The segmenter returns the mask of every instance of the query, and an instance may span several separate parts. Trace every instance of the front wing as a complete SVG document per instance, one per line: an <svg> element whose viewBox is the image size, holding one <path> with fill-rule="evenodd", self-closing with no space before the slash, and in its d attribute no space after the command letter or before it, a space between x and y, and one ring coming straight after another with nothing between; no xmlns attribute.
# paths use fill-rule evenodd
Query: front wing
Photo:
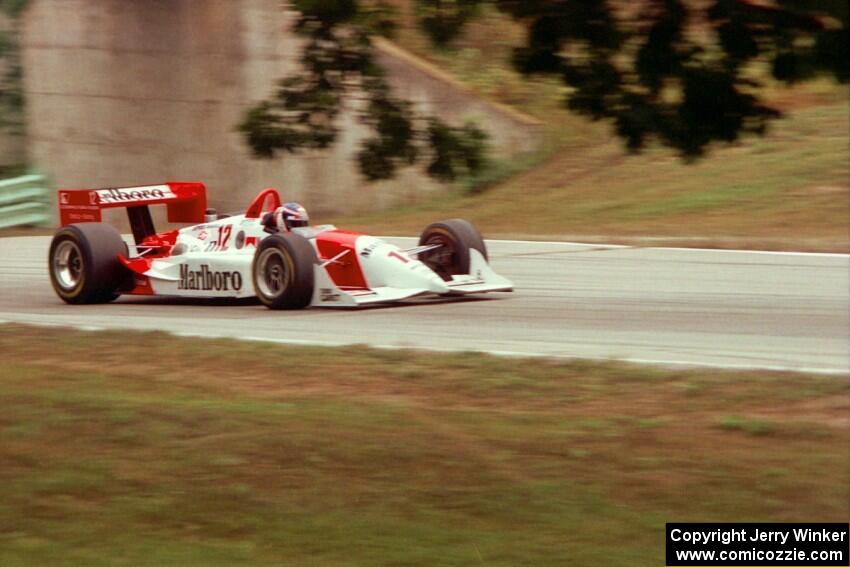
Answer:
<svg viewBox="0 0 850 567"><path fill-rule="evenodd" d="M315 289L311 305L327 307L358 307L375 304L400 301L419 296L438 296L434 292L425 288L412 288L378 287L367 289L347 289L338 287L331 279L324 267L317 265L315 269ZM445 296L458 296L476 293L493 292L513 292L513 284L506 278L495 273L481 254L473 249L470 253L470 274L457 275L447 282L448 292L440 295Z"/></svg>

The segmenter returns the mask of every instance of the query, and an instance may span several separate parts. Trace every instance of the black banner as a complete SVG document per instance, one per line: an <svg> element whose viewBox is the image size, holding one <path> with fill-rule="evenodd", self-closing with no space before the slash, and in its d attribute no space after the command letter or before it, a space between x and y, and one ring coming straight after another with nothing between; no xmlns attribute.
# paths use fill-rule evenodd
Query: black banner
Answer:
<svg viewBox="0 0 850 567"><path fill-rule="evenodd" d="M786 566L817 567L850 566L850 525L846 523L666 523L666 566L671 567L693 567L708 566L763 567Z"/></svg>

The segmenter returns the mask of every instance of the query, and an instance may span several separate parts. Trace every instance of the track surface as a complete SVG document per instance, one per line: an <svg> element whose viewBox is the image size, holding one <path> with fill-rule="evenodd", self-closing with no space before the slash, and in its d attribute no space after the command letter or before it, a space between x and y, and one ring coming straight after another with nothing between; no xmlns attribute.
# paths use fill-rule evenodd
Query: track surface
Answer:
<svg viewBox="0 0 850 567"><path fill-rule="evenodd" d="M206 336L220 336L328 345L362 343L378 346L413 347L446 350L478 350L508 354L621 359L646 362L787 369L850 373L850 259L847 255L771 253L601 246L575 244L498 241L488 242L493 267L515 283L516 293L484 296L480 300L420 301L398 306L353 311L312 309L298 312L272 312L259 305L209 303L204 301L160 298L122 298L110 305L68 307L53 294L46 273L48 237L0 238L0 320L85 327L152 329ZM403 246L414 246L414 239L390 238Z"/></svg>

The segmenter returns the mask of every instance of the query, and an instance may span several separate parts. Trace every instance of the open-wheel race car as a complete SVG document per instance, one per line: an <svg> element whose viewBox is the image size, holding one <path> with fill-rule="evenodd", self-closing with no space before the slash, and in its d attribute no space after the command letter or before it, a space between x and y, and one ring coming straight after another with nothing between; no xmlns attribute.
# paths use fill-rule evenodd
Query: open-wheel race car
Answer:
<svg viewBox="0 0 850 567"><path fill-rule="evenodd" d="M60 229L55 233L49 251L49 274L55 293L68 304L107 303L123 294L221 298L256 298L270 309L298 309L310 306L353 307L407 299L418 296L455 296L492 291L512 291L512 283L490 269L485 243L474 225L459 218L437 222L425 228L416 247L404 249L372 236L339 229L331 225L310 226L306 210L296 203L282 203L278 192L271 188L261 191L242 214L220 215L207 207L206 187L201 183L171 182L160 185L103 189L59 190ZM126 208L135 245L128 246L117 229L101 221L103 209ZM168 222L195 224L157 234L149 208L153 205L166 205Z"/></svg>

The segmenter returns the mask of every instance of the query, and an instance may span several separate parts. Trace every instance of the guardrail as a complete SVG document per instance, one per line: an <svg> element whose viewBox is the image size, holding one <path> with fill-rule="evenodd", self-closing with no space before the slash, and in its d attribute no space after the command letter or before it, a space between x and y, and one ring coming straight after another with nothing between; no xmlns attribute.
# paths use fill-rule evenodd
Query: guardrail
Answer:
<svg viewBox="0 0 850 567"><path fill-rule="evenodd" d="M38 225L43 226L51 223L51 193L48 188L45 176L38 174L29 174L14 178L0 181L0 228L28 225Z"/></svg>

